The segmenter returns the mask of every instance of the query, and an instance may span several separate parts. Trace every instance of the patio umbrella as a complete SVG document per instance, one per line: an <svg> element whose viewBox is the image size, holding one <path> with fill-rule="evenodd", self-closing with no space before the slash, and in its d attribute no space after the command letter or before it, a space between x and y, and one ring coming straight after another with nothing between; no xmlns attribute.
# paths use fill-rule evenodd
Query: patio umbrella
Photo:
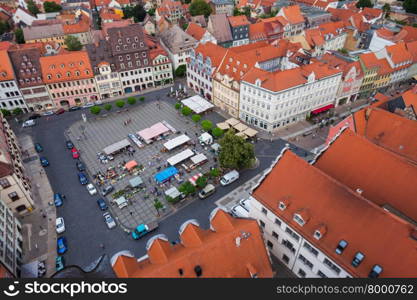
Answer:
<svg viewBox="0 0 417 300"><path fill-rule="evenodd" d="M181 90L181 84L179 84L179 90Z"/></svg>
<svg viewBox="0 0 417 300"><path fill-rule="evenodd" d="M178 97L178 90L176 90L176 97Z"/></svg>
<svg viewBox="0 0 417 300"><path fill-rule="evenodd" d="M185 94L187 91L186 86L185 85L183 89Z"/></svg>
<svg viewBox="0 0 417 300"><path fill-rule="evenodd" d="M173 93L173 88L172 85L170 91L171 89L171 93Z"/></svg>

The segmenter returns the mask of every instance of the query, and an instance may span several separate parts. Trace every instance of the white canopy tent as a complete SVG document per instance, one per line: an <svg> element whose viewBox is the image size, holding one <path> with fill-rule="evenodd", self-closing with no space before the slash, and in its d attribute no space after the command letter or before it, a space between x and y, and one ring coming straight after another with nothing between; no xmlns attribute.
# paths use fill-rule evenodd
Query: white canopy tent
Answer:
<svg viewBox="0 0 417 300"><path fill-rule="evenodd" d="M200 96L199 95L195 95L193 96L188 98L181 101L183 105L184 105L190 108L194 113L199 114L204 112L214 107L214 105Z"/></svg>
<svg viewBox="0 0 417 300"><path fill-rule="evenodd" d="M124 139L118 142L108 146L103 149L103 151L106 155L110 155L118 151L131 145L128 139Z"/></svg>

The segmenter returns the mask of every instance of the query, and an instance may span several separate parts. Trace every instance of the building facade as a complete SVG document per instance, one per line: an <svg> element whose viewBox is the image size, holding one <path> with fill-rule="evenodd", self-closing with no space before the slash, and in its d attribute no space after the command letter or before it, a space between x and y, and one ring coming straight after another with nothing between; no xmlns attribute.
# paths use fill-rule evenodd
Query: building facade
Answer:
<svg viewBox="0 0 417 300"><path fill-rule="evenodd" d="M244 14L241 16L232 16L228 17L233 39L233 47L248 44L249 42L249 27L250 23Z"/></svg>
<svg viewBox="0 0 417 300"><path fill-rule="evenodd" d="M86 104L95 101L99 99L99 95L94 78L94 75L87 52L85 51L73 51L65 53L51 56L40 57L40 61L43 77L55 106L67 108L73 106Z"/></svg>
<svg viewBox="0 0 417 300"><path fill-rule="evenodd" d="M213 14L225 14L228 16L233 16L234 4L235 3L231 0L212 0L209 2L211 9L212 7Z"/></svg>

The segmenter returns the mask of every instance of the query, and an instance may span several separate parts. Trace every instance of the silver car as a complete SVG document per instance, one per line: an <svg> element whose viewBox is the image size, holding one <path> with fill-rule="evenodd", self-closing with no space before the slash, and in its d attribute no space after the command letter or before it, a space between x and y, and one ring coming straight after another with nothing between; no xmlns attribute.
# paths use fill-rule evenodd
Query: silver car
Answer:
<svg viewBox="0 0 417 300"><path fill-rule="evenodd" d="M103 215L105 220L105 222L108 228L111 229L115 227L116 227L116 223L112 217L109 212L105 212Z"/></svg>

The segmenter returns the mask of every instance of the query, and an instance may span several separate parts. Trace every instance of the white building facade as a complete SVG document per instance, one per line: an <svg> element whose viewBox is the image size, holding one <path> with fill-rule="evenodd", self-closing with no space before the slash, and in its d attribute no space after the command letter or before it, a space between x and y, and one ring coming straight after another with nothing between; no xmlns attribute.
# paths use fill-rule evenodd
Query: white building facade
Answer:
<svg viewBox="0 0 417 300"><path fill-rule="evenodd" d="M5 109L11 111L17 108L21 108L25 112L29 111L28 110L27 106L21 93L15 80L7 80L5 81L0 81L0 108Z"/></svg>

